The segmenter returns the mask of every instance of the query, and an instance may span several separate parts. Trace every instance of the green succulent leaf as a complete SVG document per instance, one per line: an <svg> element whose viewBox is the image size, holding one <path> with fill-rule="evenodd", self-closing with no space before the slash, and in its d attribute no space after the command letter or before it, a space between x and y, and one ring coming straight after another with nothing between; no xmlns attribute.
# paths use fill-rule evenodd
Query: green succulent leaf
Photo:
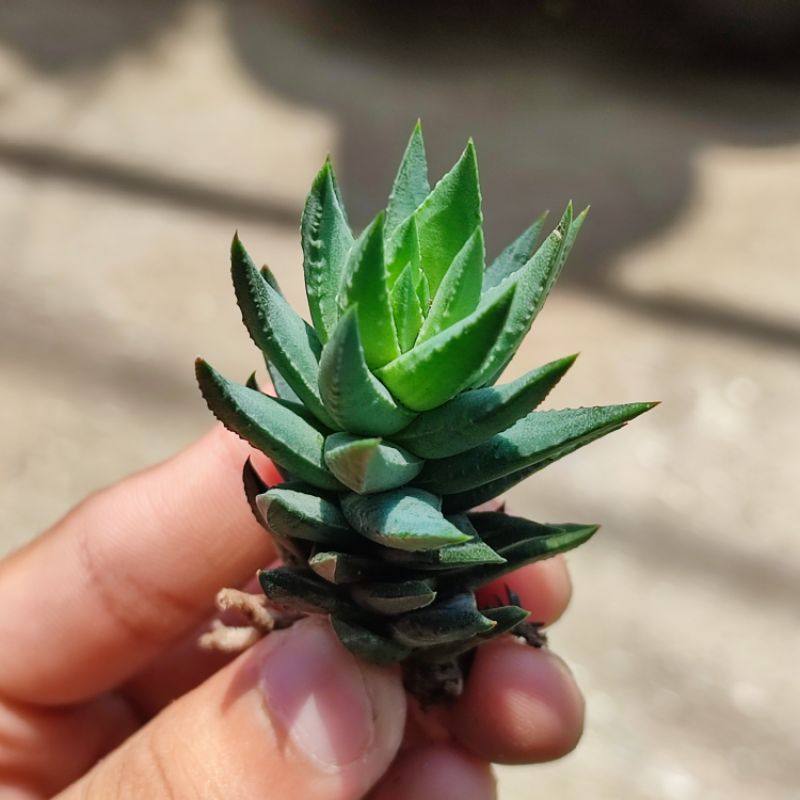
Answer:
<svg viewBox="0 0 800 800"><path fill-rule="evenodd" d="M270 286L274 291L283 296L283 294L276 276L269 266L265 264L261 266L260 273L262 277Z"/></svg>
<svg viewBox="0 0 800 800"><path fill-rule="evenodd" d="M391 565L417 571L444 571L482 564L493 564L504 563L505 559L481 539L465 514L455 514L445 519L469 538L461 543L422 552L413 552L384 548L380 552L380 557Z"/></svg>
<svg viewBox="0 0 800 800"><path fill-rule="evenodd" d="M327 340L337 321L339 314L337 296L348 255L354 241L346 217L338 188L330 161L327 160L315 179L305 205L301 223L301 238L306 291L310 311L315 328L322 342Z"/></svg>
<svg viewBox="0 0 800 800"><path fill-rule="evenodd" d="M547 466L552 461L546 460L532 466L511 473L503 477L485 483L473 489L447 495L443 497L443 509L448 514L452 514L467 511L500 496L531 475Z"/></svg>
<svg viewBox="0 0 800 800"><path fill-rule="evenodd" d="M461 640L491 630L497 623L477 611L474 594L464 593L433 604L425 608L405 614L393 623L394 637L402 643L412 647L423 647Z"/></svg>
<svg viewBox="0 0 800 800"><path fill-rule="evenodd" d="M406 488L378 494L362 496L354 494L345 495L341 501L342 510L348 522L365 537L385 547L411 551L431 550L465 541L469 538L444 518L440 511L440 499L428 492Z"/></svg>
<svg viewBox="0 0 800 800"><path fill-rule="evenodd" d="M296 395L283 378L279 378L282 388L278 389L274 382L272 373L279 374L275 368L269 371L269 362L265 360L277 397L273 398L281 405L301 417L324 434L329 433L329 427L325 425L315 416L309 410L299 399L288 399ZM248 378L245 384L246 387L272 396L271 392L264 392L258 383L255 371Z"/></svg>
<svg viewBox="0 0 800 800"><path fill-rule="evenodd" d="M262 590L270 601L284 608L303 613L329 613L356 623L368 620L368 616L332 586L306 570L290 567L280 567L272 569L258 571L258 579Z"/></svg>
<svg viewBox="0 0 800 800"><path fill-rule="evenodd" d="M449 575L442 582L449 590L471 591L494 581L527 564L548 558L575 548L589 540L600 526L580 524L542 525L528 520L513 517L506 521L497 520L502 514L474 514L469 516L486 538L505 539L507 543L499 548L506 560L506 564L483 565ZM517 536L517 542L510 541Z"/></svg>
<svg viewBox="0 0 800 800"><path fill-rule="evenodd" d="M267 491L269 487L263 480L253 465L251 458L248 458L243 467L242 480L245 495L252 513L257 522L263 527L266 526L256 503L257 496Z"/></svg>
<svg viewBox="0 0 800 800"><path fill-rule="evenodd" d="M393 287L391 296L394 320L401 352L406 352L414 346L423 322L423 312L414 282L414 277L411 265L406 265Z"/></svg>
<svg viewBox="0 0 800 800"><path fill-rule="evenodd" d="M422 342L429 339L463 319L476 309L480 300L485 256L483 234L481 228L477 228L456 256L444 276L435 295L417 341Z"/></svg>
<svg viewBox="0 0 800 800"><path fill-rule="evenodd" d="M511 383L500 386L469 390L439 407L421 414L407 427L392 438L420 457L428 459L442 458L468 450L507 428L539 405L574 362L577 356L573 355L549 363L522 376Z"/></svg>
<svg viewBox="0 0 800 800"><path fill-rule="evenodd" d="M349 227L349 221L341 190L335 173L331 163L330 170L330 178L333 189L339 208L340 213ZM330 164L330 155L326 159Z"/></svg>
<svg viewBox="0 0 800 800"><path fill-rule="evenodd" d="M422 266L429 281L431 292L435 294L447 269L472 233L482 222L481 203L476 154L471 140L457 163L436 185L429 195L414 213L418 233Z"/></svg>
<svg viewBox="0 0 800 800"><path fill-rule="evenodd" d="M356 656L370 662L383 666L387 666L405 660L410 654L412 649L395 640L381 635L361 626L332 615L331 622L334 632L345 647Z"/></svg>
<svg viewBox="0 0 800 800"><path fill-rule="evenodd" d="M265 365L276 394L280 398L286 401L294 403L298 405L303 405L302 401L283 376L278 368L267 358L265 358Z"/></svg>
<svg viewBox="0 0 800 800"><path fill-rule="evenodd" d="M367 365L358 328L355 309L349 309L341 319L329 342L325 345L319 367L319 391L327 411L337 426L354 433L366 435L387 435L397 432L406 426L416 417L415 413L399 405L384 385L372 374Z"/></svg>
<svg viewBox="0 0 800 800"><path fill-rule="evenodd" d="M359 494L371 494L397 488L407 483L419 474L423 465L423 461L400 447L377 438L364 438L344 433L330 435L326 440L324 450L325 461L332 473L344 484L353 491Z"/></svg>
<svg viewBox="0 0 800 800"><path fill-rule="evenodd" d="M283 561L288 565L298 565L304 563L308 554L302 546L293 540L283 537L268 528L257 505L257 497L267 491L268 487L255 469L249 457L243 467L242 479L246 497L253 516L260 525L269 531Z"/></svg>
<svg viewBox="0 0 800 800"><path fill-rule="evenodd" d="M428 606L436 600L436 593L431 580L413 580L368 583L355 585L350 589L350 596L357 605L365 610L379 615L394 616Z"/></svg>
<svg viewBox="0 0 800 800"><path fill-rule="evenodd" d="M477 530L472 523L467 514L455 514L448 517L448 521L473 540L479 538Z"/></svg>
<svg viewBox="0 0 800 800"><path fill-rule="evenodd" d="M332 428L336 427L323 405L318 390L318 364L322 347L315 332L263 278L236 234L231 247L231 268L234 287L244 323L256 345L262 350L267 358L280 372L306 407L325 425Z"/></svg>
<svg viewBox="0 0 800 800"><path fill-rule="evenodd" d="M470 512L465 515L473 526L483 539L499 552L505 552L509 548L521 545L533 539L544 541L560 536L565 530L580 530L597 529L597 525L568 523L546 524L511 515L504 512L493 511L491 512Z"/></svg>
<svg viewBox="0 0 800 800"><path fill-rule="evenodd" d="M475 488L461 492L447 495L443 497L443 507L446 513L450 514L471 509L501 495L522 481L584 445L586 441L579 441L564 449L558 451L551 457L510 473L502 477L487 482ZM646 406L645 410L652 408L659 403L646 403L641 405ZM612 428L609 432L619 428Z"/></svg>
<svg viewBox="0 0 800 800"><path fill-rule="evenodd" d="M535 246L539 238L543 225L548 215L546 211L515 240L505 248L486 270L483 279L483 291L485 292L495 287L526 264L533 254Z"/></svg>
<svg viewBox="0 0 800 800"><path fill-rule="evenodd" d="M406 267L410 267L415 287L419 280L419 276L422 274L420 252L415 217L410 217L395 229L391 236L385 231L384 257L386 266L388 287L393 288L401 273Z"/></svg>
<svg viewBox="0 0 800 800"><path fill-rule="evenodd" d="M418 121L411 135L391 191L386 213L386 234L390 234L420 206L430 192L427 162L420 121Z"/></svg>
<svg viewBox="0 0 800 800"><path fill-rule="evenodd" d="M340 305L343 312L355 305L366 361L371 369L379 367L396 358L400 353L393 320L386 271L384 264L383 237L383 214L381 212L356 241L351 251L345 270L345 278L340 295Z"/></svg>
<svg viewBox="0 0 800 800"><path fill-rule="evenodd" d="M475 635L467 639L447 644L418 649L415 653L414 657L427 662L435 662L448 660L458 657L491 639L506 633L510 632L530 616L529 612L517 606L501 606L488 609L481 609L481 613L487 618L495 622L495 627L484 633Z"/></svg>
<svg viewBox="0 0 800 800"><path fill-rule="evenodd" d="M248 377L245 383L246 387L255 391L261 391L261 390L258 384L255 371L253 371Z"/></svg>
<svg viewBox="0 0 800 800"><path fill-rule="evenodd" d="M529 261L506 280L484 295L484 300L488 301L508 283L513 283L517 288L503 333L472 384L474 387L493 383L497 380L519 347L550 292L572 247L588 211L584 210L574 221L572 215L572 204L569 203L556 230L551 233Z"/></svg>
<svg viewBox="0 0 800 800"><path fill-rule="evenodd" d="M380 369L375 373L398 400L412 410L425 411L441 405L467 386L483 363L500 335L514 297L513 285L488 304L446 330L422 343Z"/></svg>
<svg viewBox="0 0 800 800"><path fill-rule="evenodd" d="M323 456L324 437L318 430L273 398L226 379L201 358L196 361L196 376L202 393L210 410L226 427L272 458L275 462L314 486L324 489L342 490L344 486L327 470Z"/></svg>
<svg viewBox="0 0 800 800"><path fill-rule="evenodd" d="M496 625L491 631L483 635L484 638L490 638L511 631L530 616L530 612L516 605L508 605L485 609L481 609L481 613L488 618L495 621Z"/></svg>
<svg viewBox="0 0 800 800"><path fill-rule="evenodd" d="M420 268L416 285L417 294L421 307L424 318L429 312L432 300L430 286L426 275Z"/></svg>
<svg viewBox="0 0 800 800"><path fill-rule="evenodd" d="M381 561L376 559L344 552L332 551L322 551L317 553L309 559L308 564L314 572L328 582L338 585L395 577L397 571L390 566Z"/></svg>
<svg viewBox="0 0 800 800"><path fill-rule="evenodd" d="M505 559L486 544L479 540L470 540L460 544L450 545L433 550L413 552L387 548L381 554L382 559L391 565L405 569L431 571L439 572L469 566L491 563L504 563Z"/></svg>
<svg viewBox="0 0 800 800"><path fill-rule="evenodd" d="M256 497L256 505L263 520L269 529L285 537L298 538L332 548L357 546L359 538L350 527L339 509L335 504L318 495L278 486Z"/></svg>
<svg viewBox="0 0 800 800"><path fill-rule="evenodd" d="M428 491L446 495L466 491L545 461L550 462L621 427L626 423L654 406L650 403L634 403L621 405L532 412L505 431L484 443L465 452L426 464L415 483Z"/></svg>

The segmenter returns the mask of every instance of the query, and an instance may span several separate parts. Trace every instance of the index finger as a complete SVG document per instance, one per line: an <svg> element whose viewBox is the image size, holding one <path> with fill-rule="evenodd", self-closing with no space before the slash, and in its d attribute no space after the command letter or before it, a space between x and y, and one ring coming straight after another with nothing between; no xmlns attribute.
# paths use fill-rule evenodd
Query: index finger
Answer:
<svg viewBox="0 0 800 800"><path fill-rule="evenodd" d="M0 694L22 701L47 704L79 701L118 685L210 613L215 592L223 585L240 585L275 556L270 539L253 518L241 486L241 468L251 448L218 425L211 432L173 458L90 497L40 538L0 564L0 641L7 643L0 651Z"/></svg>

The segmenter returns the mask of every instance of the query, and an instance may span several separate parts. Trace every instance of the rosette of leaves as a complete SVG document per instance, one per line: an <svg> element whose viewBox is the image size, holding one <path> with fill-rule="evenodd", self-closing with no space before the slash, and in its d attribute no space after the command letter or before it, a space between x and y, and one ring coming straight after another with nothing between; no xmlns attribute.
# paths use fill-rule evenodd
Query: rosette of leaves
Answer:
<svg viewBox="0 0 800 800"><path fill-rule="evenodd" d="M431 190L420 124L411 135L386 207L357 237L353 234L329 159L313 182L301 221L304 275L311 325L290 307L269 269L258 269L236 235L231 248L232 281L245 326L264 355L276 396L261 392L252 378L245 386L227 379L202 359L196 363L197 380L209 408L223 424L273 459L286 481L266 487L248 463L244 486L253 511L278 544L285 565L259 572L260 585L271 602L294 612L328 615L343 645L360 657L383 665L403 661L410 687L425 700L458 693L470 651L499 634L524 631L529 613L508 598L489 608L478 606L475 591L521 566L579 546L598 530L594 524L542 524L502 513L472 510L562 457L612 431L652 407L651 402L545 411L537 408L576 359L571 355L532 370L511 382L497 383L553 287L587 214L574 215L569 203L554 230L538 244L546 216L541 216L486 267L477 163L471 140L453 168Z"/></svg>

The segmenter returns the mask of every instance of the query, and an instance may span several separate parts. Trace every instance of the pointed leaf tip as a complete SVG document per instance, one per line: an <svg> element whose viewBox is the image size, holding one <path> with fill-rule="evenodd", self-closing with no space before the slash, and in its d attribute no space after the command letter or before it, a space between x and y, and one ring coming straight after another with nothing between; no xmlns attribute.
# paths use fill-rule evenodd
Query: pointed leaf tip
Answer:
<svg viewBox="0 0 800 800"><path fill-rule="evenodd" d="M419 119L411 134L394 182L387 207L386 231L387 237L420 206L430 192L427 161L421 126Z"/></svg>
<svg viewBox="0 0 800 800"><path fill-rule="evenodd" d="M241 242L235 238L231 254L231 275L242 319L252 339L281 374L291 388L320 422L329 427L336 426L324 407L318 391L319 360L322 347L314 330L295 312L278 291L265 281Z"/></svg>
<svg viewBox="0 0 800 800"><path fill-rule="evenodd" d="M536 245L549 212L544 212L515 240L503 250L486 270L483 279L483 292L486 292L498 285L508 277L522 268L532 256Z"/></svg>
<svg viewBox="0 0 800 800"><path fill-rule="evenodd" d="M358 305L357 318L366 361L370 368L375 369L396 358L400 353L394 322L388 286L388 278L384 261L383 233L384 213L380 212L354 244L347 260L339 301L341 312Z"/></svg>
<svg viewBox="0 0 800 800"><path fill-rule="evenodd" d="M463 494L511 476L527 477L529 470L541 469L593 441L621 428L628 422L651 408L650 403L629 404L531 412L506 430L474 448L447 458L428 462L415 483L428 491L446 495Z"/></svg>
<svg viewBox="0 0 800 800"><path fill-rule="evenodd" d="M457 163L436 185L414 214L417 227L422 266L427 276L431 292L435 294L447 269L468 238L482 221L481 202L476 154L473 146L468 144Z"/></svg>
<svg viewBox="0 0 800 800"><path fill-rule="evenodd" d="M325 442L324 455L327 466L340 481L358 494L371 494L397 488L406 484L419 474L423 465L422 460L390 442L385 442L377 438L363 438L344 433L330 435Z"/></svg>
<svg viewBox="0 0 800 800"><path fill-rule="evenodd" d="M557 227L546 239L524 266L514 272L484 294L485 303L508 284L516 285L517 290L503 333L473 382L475 387L494 383L510 361L525 337L559 275L582 224L582 219L573 220L571 203L566 209Z"/></svg>
<svg viewBox="0 0 800 800"><path fill-rule="evenodd" d="M353 237L348 224L338 185L328 156L314 180L304 208L301 223L301 239L306 291L309 307L316 331L323 343L327 340L338 318L337 294L348 254L353 244Z"/></svg>

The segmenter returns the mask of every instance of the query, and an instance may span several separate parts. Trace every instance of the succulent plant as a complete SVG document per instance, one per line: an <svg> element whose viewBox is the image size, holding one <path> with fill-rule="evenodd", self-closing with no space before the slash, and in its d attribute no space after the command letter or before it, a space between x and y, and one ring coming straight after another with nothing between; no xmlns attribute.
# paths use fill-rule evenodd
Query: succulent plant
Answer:
<svg viewBox="0 0 800 800"><path fill-rule="evenodd" d="M492 608L479 607L475 591L523 565L569 550L588 540L598 528L591 524L542 524L496 511L472 511L567 454L620 427L654 405L643 403L558 410L535 410L576 359L573 355L541 366L506 384L496 382L525 337L559 273L586 217L567 206L556 228L536 247L546 219L543 214L486 268L476 153L471 140L453 168L431 190L420 124L411 135L385 209L354 239L331 163L328 159L312 184L301 222L305 283L312 325L290 308L270 270L257 268L236 235L231 250L233 286L246 328L264 355L276 396L261 392L252 378L244 385L228 380L203 360L196 361L197 380L209 408L224 425L274 460L285 481L266 487L248 461L244 471L245 490L255 515L276 541L285 565L259 572L260 585L271 603L294 612L328 615L342 644L359 657L381 664L403 662L408 686L425 701L459 693L472 650L498 635L515 632L538 644L537 629L511 594Z"/></svg>

